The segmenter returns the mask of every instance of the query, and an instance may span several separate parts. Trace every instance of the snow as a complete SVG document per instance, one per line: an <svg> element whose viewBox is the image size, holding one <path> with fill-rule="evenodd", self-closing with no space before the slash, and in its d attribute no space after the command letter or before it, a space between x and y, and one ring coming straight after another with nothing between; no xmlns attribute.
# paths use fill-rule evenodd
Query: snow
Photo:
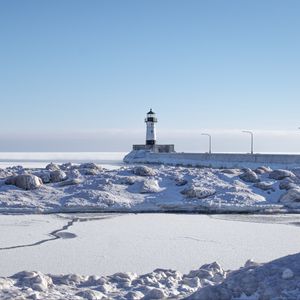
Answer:
<svg viewBox="0 0 300 300"><path fill-rule="evenodd" d="M300 202L293 191L300 190L299 168L287 173L293 175L288 178L289 184L282 185L283 181L270 178L270 171L260 174L256 174L255 182L249 181L243 174L255 173L251 170L198 168L166 166L139 166L129 165L114 169L103 168L99 165L89 164L69 164L56 165L60 170L51 171L46 168L34 168L12 167L0 170L0 212L14 213L86 212L90 211L107 212L162 212L170 211L193 212L268 212L300 211ZM32 174L42 178L44 183L40 188L27 191L8 184L15 182L10 177L22 174ZM53 173L63 174L52 181ZM293 188L289 193L285 190Z"/></svg>
<svg viewBox="0 0 300 300"><path fill-rule="evenodd" d="M173 269L185 273L208 262L218 261L225 269L236 269L245 263L250 257L258 262L267 261L299 251L300 245L299 235L300 227L294 225L300 222L300 215L261 215L257 216L239 215L220 215L150 214L125 214L120 215L112 214L61 214L52 215L0 216L0 224L9 226L1 226L2 235L0 248L31 244L47 239L48 241L34 246L0 250L1 271L0 275L8 276L23 270L38 270L45 273L60 274L77 273L87 275L107 275L119 272L133 272L139 274L147 273L157 268ZM62 238L54 239L54 235L49 233L59 230L72 221L76 220L67 228L55 234Z"/></svg>
<svg viewBox="0 0 300 300"><path fill-rule="evenodd" d="M299 299L300 254L282 257L299 251L299 215L270 213L299 212L300 169L276 170L262 166L258 169L228 169L151 165L124 165L119 161L117 167L109 157L103 160L103 153L95 160L94 154L47 154L29 154L25 160L23 154L0 154L0 165L6 169L0 169L0 247L1 275L6 277L0 278L0 299L161 299L165 298L180 299L186 298L193 299ZM33 190L26 190L16 187L10 176L30 174L40 177L44 184ZM163 214L166 212L194 212L219 213L214 215ZM225 212L260 212L256 215L220 214ZM51 181L52 171L62 175ZM30 213L30 215L3 215L5 213ZM148 212L148 214L130 214L133 212ZM50 215L42 215L38 213L57 213ZM49 162L56 163L46 168ZM161 212L156 215L149 212Z"/></svg>
<svg viewBox="0 0 300 300"><path fill-rule="evenodd" d="M291 299L299 299L300 259L300 254L287 256L264 264L247 261L245 266L234 271L226 270L216 262L202 266L185 274L169 269L156 269L151 272L141 275L129 272L118 272L110 276L96 275L85 276L77 274L59 275L46 274L36 271L25 271L17 273L12 276L0 278L0 299L114 299L174 299L205 300L256 299Z"/></svg>

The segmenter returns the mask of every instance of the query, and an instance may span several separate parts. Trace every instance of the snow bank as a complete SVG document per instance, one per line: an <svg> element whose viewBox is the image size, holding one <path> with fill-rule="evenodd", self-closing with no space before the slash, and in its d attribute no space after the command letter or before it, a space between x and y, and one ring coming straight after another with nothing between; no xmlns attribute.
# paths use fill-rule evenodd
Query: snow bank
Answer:
<svg viewBox="0 0 300 300"><path fill-rule="evenodd" d="M162 211L217 212L261 212L296 211L300 208L299 194L300 187L299 168L291 171L283 170L272 170L266 166L254 170L248 169L222 169L164 166L136 166L132 165L113 170L107 170L92 163L77 165L68 163L59 165L51 164L45 168L33 169L25 169L19 166L0 170L0 212L29 212L33 213L50 212L92 211L105 212L157 212ZM34 189L28 190L29 184L20 185L16 184L18 178L34 179L35 185L29 185Z"/></svg>
<svg viewBox="0 0 300 300"><path fill-rule="evenodd" d="M229 272L227 278L220 284L208 286L199 290L188 298L190 300L213 300L218 299L222 300L239 299L263 299L267 300L276 299L299 299L300 293L300 288L299 284L300 276L300 252L298 254L287 256L266 264L259 265L254 263L246 264L245 267L233 272Z"/></svg>
<svg viewBox="0 0 300 300"><path fill-rule="evenodd" d="M243 268L235 271L226 271L217 263L206 264L197 269L185 274L173 270L157 269L152 272L140 276L134 273L119 273L109 276L84 276L76 274L58 275L44 274L40 272L32 272L26 271L20 272L10 277L0 277L0 299L79 299L167 299L195 299L199 300L262 299L268 300L275 299L299 299L300 291L299 283L300 277L300 253L293 255L284 257L265 264L258 264L248 259Z"/></svg>

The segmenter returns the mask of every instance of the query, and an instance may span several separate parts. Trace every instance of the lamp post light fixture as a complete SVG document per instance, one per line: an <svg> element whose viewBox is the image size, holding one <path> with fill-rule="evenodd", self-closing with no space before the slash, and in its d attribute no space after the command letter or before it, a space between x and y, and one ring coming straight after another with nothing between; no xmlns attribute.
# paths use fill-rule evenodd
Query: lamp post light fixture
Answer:
<svg viewBox="0 0 300 300"><path fill-rule="evenodd" d="M251 138L251 155L255 154L254 153L254 135L252 131L248 131L246 130L241 132L245 133L250 134Z"/></svg>
<svg viewBox="0 0 300 300"><path fill-rule="evenodd" d="M210 134L206 133L202 133L201 135L210 137L209 138L209 154L213 153L212 152L212 138Z"/></svg>

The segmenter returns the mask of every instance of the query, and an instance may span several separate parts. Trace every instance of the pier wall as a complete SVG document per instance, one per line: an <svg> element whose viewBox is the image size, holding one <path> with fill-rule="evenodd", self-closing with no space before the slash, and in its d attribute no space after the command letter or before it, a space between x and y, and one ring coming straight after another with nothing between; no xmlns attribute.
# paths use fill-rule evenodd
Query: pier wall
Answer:
<svg viewBox="0 0 300 300"><path fill-rule="evenodd" d="M155 153L148 151L133 151L124 157L124 162L131 163L148 163L163 164L189 166L205 167L222 168L255 168L263 165L270 166L274 168L286 168L284 169L300 168L300 155L290 154L253 154L221 153L207 154L209 153Z"/></svg>

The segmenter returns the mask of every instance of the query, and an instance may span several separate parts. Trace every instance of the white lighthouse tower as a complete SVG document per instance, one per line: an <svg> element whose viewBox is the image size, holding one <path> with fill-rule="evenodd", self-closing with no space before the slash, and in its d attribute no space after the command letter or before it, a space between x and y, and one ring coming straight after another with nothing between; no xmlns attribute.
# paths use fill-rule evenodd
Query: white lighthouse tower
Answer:
<svg viewBox="0 0 300 300"><path fill-rule="evenodd" d="M144 144L137 144L133 145L133 151L147 151L159 153L168 153L175 152L174 145L172 144L168 144L158 145L156 142L156 124L158 121L156 117L156 114L150 109L145 119L146 127L146 143Z"/></svg>
<svg viewBox="0 0 300 300"><path fill-rule="evenodd" d="M147 115L145 119L146 127L146 145L152 145L152 146L156 144L156 132L155 123L157 123L157 119L155 113L154 113L151 108Z"/></svg>

